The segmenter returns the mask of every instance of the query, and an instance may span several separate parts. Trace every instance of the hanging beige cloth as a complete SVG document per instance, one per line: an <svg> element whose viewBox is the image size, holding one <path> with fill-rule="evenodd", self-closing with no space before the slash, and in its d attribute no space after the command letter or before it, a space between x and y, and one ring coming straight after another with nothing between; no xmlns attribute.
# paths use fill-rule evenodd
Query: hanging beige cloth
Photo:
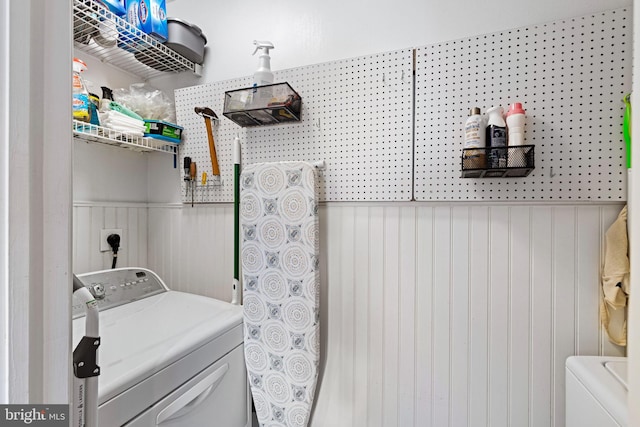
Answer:
<svg viewBox="0 0 640 427"><path fill-rule="evenodd" d="M610 226L605 235L605 255L602 276L603 297L600 308L602 322L611 342L621 346L626 346L627 327L626 322L626 308L629 295L630 273L630 265L628 255L627 210L627 206L625 206L614 223Z"/></svg>

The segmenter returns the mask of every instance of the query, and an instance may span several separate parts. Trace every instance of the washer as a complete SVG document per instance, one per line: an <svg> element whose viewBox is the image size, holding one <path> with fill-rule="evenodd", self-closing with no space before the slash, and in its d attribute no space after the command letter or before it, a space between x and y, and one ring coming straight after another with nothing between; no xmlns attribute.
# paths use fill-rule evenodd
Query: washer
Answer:
<svg viewBox="0 0 640 427"><path fill-rule="evenodd" d="M566 360L566 427L628 427L627 396L628 392L627 379L627 358L621 357L572 356Z"/></svg>
<svg viewBox="0 0 640 427"><path fill-rule="evenodd" d="M101 343L98 355L98 363L101 368L99 379L99 425L107 427L120 426L136 427L149 426L168 426L172 427L218 425L229 427L244 427L250 425L250 410L243 352L242 307L206 297L170 290L154 272L141 268L123 268L89 273L78 276L97 299L100 309L100 329ZM75 347L84 332L83 306L74 300L73 341Z"/></svg>

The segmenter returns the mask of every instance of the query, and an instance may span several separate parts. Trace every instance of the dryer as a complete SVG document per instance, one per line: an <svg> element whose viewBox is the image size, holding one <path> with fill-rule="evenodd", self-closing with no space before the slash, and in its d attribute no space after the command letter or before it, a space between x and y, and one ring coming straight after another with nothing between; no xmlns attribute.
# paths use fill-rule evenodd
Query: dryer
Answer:
<svg viewBox="0 0 640 427"><path fill-rule="evenodd" d="M250 406L243 353L242 307L206 297L170 290L155 272L141 268L122 268L84 274L77 276L96 298L100 308L100 329L101 343L98 354L101 373L99 377L98 417L100 427L128 426L133 427L162 426L178 427L217 425L232 427L250 426ZM75 345L83 335L83 306L74 300L73 340Z"/></svg>
<svg viewBox="0 0 640 427"><path fill-rule="evenodd" d="M628 427L628 420L627 397L628 393L627 382L627 359L623 357L572 356L566 360L566 427Z"/></svg>

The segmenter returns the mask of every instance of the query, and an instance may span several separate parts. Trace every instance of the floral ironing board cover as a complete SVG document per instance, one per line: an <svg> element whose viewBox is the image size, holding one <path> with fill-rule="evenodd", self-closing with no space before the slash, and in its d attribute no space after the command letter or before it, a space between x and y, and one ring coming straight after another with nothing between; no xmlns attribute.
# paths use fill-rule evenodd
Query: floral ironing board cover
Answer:
<svg viewBox="0 0 640 427"><path fill-rule="evenodd" d="M242 239L241 257L242 261L244 321L244 345L245 359L256 412L261 426L304 427L308 424L317 382L319 358L319 273L318 268L319 246L318 200L316 188L316 168L304 162L250 164L242 171L240 215Z"/></svg>

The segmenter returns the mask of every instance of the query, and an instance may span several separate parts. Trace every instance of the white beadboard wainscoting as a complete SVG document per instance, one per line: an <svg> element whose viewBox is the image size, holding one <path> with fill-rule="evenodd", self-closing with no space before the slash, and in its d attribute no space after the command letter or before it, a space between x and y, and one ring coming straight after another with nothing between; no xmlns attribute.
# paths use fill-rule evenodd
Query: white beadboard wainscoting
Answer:
<svg viewBox="0 0 640 427"><path fill-rule="evenodd" d="M511 204L406 203L378 204L329 203L321 206L321 312L322 344L321 375L311 427L439 427L564 426L564 361L572 354L623 355L623 350L609 344L599 325L599 277L603 251L603 234L622 208L622 204ZM75 206L74 211L74 264L78 272L110 267L110 256L97 253L99 229L103 227L123 227L126 244L119 265L140 265L156 270L171 288L231 300L233 209L229 204L195 206Z"/></svg>
<svg viewBox="0 0 640 427"><path fill-rule="evenodd" d="M145 268L148 264L148 253L147 249L148 239L148 205L144 203L107 203L75 202L73 209L73 272L77 274L111 268L112 262L112 252L99 252L100 244L100 230L110 228L122 229L121 244L118 254L117 267L137 266Z"/></svg>

